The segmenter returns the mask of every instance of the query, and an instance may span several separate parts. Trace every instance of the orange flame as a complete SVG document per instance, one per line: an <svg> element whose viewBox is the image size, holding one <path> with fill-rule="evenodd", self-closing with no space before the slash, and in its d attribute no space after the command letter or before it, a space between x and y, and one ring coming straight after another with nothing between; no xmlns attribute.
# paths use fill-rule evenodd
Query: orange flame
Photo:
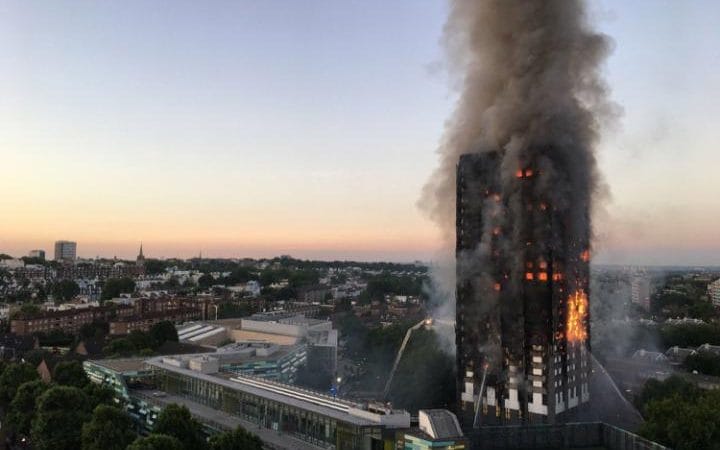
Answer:
<svg viewBox="0 0 720 450"><path fill-rule="evenodd" d="M583 262L589 262L590 258L590 254L589 250L586 250L581 253L581 258Z"/></svg>
<svg viewBox="0 0 720 450"><path fill-rule="evenodd" d="M569 297L567 305L567 321L566 332L568 341L573 342L584 342L587 338L587 330L585 324L587 319L588 309L588 298L586 293L582 289L575 292Z"/></svg>

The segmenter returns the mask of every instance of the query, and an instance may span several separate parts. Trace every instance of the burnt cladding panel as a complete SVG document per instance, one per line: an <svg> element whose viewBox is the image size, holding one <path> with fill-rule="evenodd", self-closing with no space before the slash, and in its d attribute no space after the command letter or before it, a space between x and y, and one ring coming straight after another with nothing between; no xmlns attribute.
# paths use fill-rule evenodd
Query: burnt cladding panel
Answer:
<svg viewBox="0 0 720 450"><path fill-rule="evenodd" d="M465 381L466 372L471 369L475 383L479 381L484 356L481 352L482 348L488 349L489 342L499 340L495 335L499 334L495 309L487 310L487 301L483 302L484 293L481 289L479 279L484 275L489 275L497 269L488 265L478 251L478 246L483 240L483 231L489 225L483 211L487 203L499 198L499 157L497 153L484 153L462 155L457 166L457 205L456 228L457 276L456 296L457 300L456 335L457 357L457 370L459 394Z"/></svg>

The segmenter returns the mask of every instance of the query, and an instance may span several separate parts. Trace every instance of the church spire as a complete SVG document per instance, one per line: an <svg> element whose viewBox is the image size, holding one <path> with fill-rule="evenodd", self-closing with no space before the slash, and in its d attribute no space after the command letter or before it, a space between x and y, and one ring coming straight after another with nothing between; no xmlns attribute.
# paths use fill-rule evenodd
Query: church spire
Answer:
<svg viewBox="0 0 720 450"><path fill-rule="evenodd" d="M143 251L143 245L141 240L140 246L139 253L136 259L136 265L140 266L144 266L145 260L144 254Z"/></svg>

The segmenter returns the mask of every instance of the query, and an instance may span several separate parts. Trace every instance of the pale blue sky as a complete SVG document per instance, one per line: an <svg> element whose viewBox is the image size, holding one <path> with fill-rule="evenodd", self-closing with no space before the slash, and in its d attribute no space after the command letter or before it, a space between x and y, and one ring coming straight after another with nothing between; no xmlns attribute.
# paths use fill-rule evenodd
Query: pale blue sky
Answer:
<svg viewBox="0 0 720 450"><path fill-rule="evenodd" d="M438 243L434 227L415 207L420 189L435 165L435 150L454 102L442 64L441 34L447 6L444 1L417 0L189 1L0 1L0 115L0 158L3 162L5 195L0 200L0 251L19 254L61 238L78 239L80 255L133 255L141 238L151 256L189 256L202 248L205 254L220 256L290 254L309 257L414 259L429 257ZM607 134L599 156L614 198L599 221L598 260L625 263L720 263L720 181L713 168L720 166L717 149L720 112L720 1L635 0L630 2L604 0L590 2L599 28L613 37L616 47L606 69L614 100L625 110L618 127Z"/></svg>

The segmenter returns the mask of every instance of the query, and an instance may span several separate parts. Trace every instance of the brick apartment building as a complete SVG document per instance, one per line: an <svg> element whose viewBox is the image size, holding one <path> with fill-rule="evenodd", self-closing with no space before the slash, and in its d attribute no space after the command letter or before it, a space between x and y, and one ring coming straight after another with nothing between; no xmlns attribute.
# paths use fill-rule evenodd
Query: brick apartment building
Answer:
<svg viewBox="0 0 720 450"><path fill-rule="evenodd" d="M11 321L11 332L21 336L43 333L59 330L69 334L77 334L82 326L96 322L109 322L111 326L110 334L124 334L135 329L143 329L148 322L147 329L153 324L164 320L179 321L206 318L209 301L190 298L169 297L153 298L139 298L131 305L116 305L85 308L61 311L50 311L32 315L20 316ZM115 322L116 332L111 327ZM123 329L130 330L123 333Z"/></svg>
<svg viewBox="0 0 720 450"><path fill-rule="evenodd" d="M134 314L134 308L130 306L122 306L114 308L102 307L94 307L79 309L59 311L50 311L37 314L17 317L11 321L11 332L20 336L24 336L39 333L47 333L52 331L59 330L69 334L75 334L79 332L80 328L84 325L99 321L108 321L112 318L130 316Z"/></svg>
<svg viewBox="0 0 720 450"><path fill-rule="evenodd" d="M126 335L133 331L149 331L151 327L157 323L164 321L179 322L201 319L201 312L196 309L190 308L183 308L181 309L153 312L147 313L141 316L137 316L125 317L109 322L109 334L112 336Z"/></svg>

